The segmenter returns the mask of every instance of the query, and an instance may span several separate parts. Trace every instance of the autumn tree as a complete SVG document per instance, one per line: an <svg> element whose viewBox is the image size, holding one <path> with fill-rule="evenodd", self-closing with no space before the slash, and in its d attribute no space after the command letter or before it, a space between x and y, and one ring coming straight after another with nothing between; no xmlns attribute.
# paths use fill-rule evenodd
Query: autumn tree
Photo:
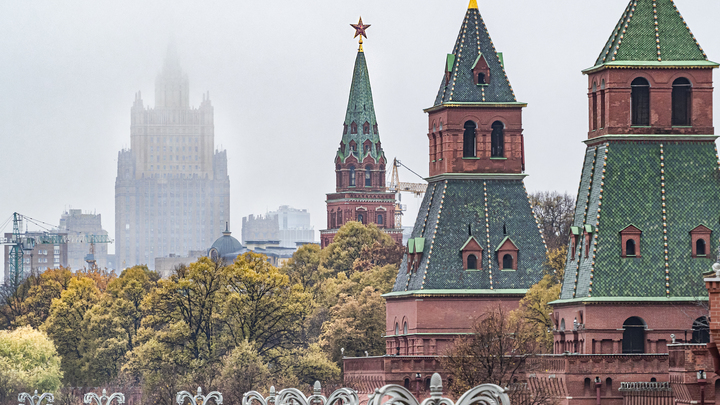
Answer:
<svg viewBox="0 0 720 405"><path fill-rule="evenodd" d="M530 199L533 210L539 221L549 251L554 250L568 243L570 229L574 216L575 200L571 195L545 191L531 194Z"/></svg>
<svg viewBox="0 0 720 405"><path fill-rule="evenodd" d="M364 247L371 247L377 242L382 246L391 246L396 243L386 234L374 224L364 225L358 222L352 221L342 226L338 231L334 238L332 243L323 249L321 259L321 266L335 274L343 271L349 275L353 270L353 266L356 259L360 258Z"/></svg>
<svg viewBox="0 0 720 405"><path fill-rule="evenodd" d="M229 403L241 404L243 400L243 394L252 390L265 391L267 383L270 378L270 371L268 366L264 360L259 354L253 345L246 341L242 341L228 355L223 358L221 375L219 381L219 385L224 395L226 402L229 398Z"/></svg>
<svg viewBox="0 0 720 405"><path fill-rule="evenodd" d="M528 324L520 319L514 319L501 307L490 309L473 324L473 333L457 339L444 357L440 358L442 368L448 371L451 379L450 390L456 397L479 384L490 383L509 388L522 378L527 359L542 351L542 344L535 340ZM546 397L535 397L531 394L523 397L521 402L519 395L512 403L541 404Z"/></svg>
<svg viewBox="0 0 720 405"><path fill-rule="evenodd" d="M60 387L63 374L61 370L61 360L52 341L43 333L30 327L21 327L12 331L0 331L0 404L15 403L19 392L31 392L36 389L40 392L53 392Z"/></svg>

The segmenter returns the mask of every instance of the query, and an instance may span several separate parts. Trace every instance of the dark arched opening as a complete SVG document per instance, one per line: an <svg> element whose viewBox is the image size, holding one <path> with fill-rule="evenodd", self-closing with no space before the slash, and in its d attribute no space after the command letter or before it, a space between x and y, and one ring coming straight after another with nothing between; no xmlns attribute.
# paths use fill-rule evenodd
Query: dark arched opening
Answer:
<svg viewBox="0 0 720 405"><path fill-rule="evenodd" d="M349 169L349 186L354 187L356 182L355 181L355 170L354 166L350 166Z"/></svg>
<svg viewBox="0 0 720 405"><path fill-rule="evenodd" d="M692 86L690 82L687 78L678 78L673 82L672 97L672 126L691 126L691 110L692 90Z"/></svg>
<svg viewBox="0 0 720 405"><path fill-rule="evenodd" d="M463 158L476 157L476 124L471 121L467 121L464 126L465 129L463 137Z"/></svg>
<svg viewBox="0 0 720 405"><path fill-rule="evenodd" d="M408 327L407 322L404 322L403 328L403 332L406 336L408 333Z"/></svg>
<svg viewBox="0 0 720 405"><path fill-rule="evenodd" d="M405 378L404 380L404 384L403 385L406 389L410 389L410 380L409 378Z"/></svg>
<svg viewBox="0 0 720 405"><path fill-rule="evenodd" d="M485 78L485 74L483 73L478 73L478 84L486 84Z"/></svg>
<svg viewBox="0 0 720 405"><path fill-rule="evenodd" d="M592 395L592 383L590 378L585 378L584 381L584 395L587 397Z"/></svg>
<svg viewBox="0 0 720 405"><path fill-rule="evenodd" d="M692 333L692 343L709 343L710 339L710 331L708 318L705 316L701 316L703 317L698 318L693 322Z"/></svg>
<svg viewBox="0 0 720 405"><path fill-rule="evenodd" d="M503 257L503 269L512 269L514 268L513 263L513 258L511 254L505 254Z"/></svg>
<svg viewBox="0 0 720 405"><path fill-rule="evenodd" d="M622 353L645 353L645 323L640 317L630 317L624 322L623 327Z"/></svg>
<svg viewBox="0 0 720 405"><path fill-rule="evenodd" d="M704 256L707 254L706 251L706 243L704 239L698 239L696 242L696 255L700 256Z"/></svg>
<svg viewBox="0 0 720 405"><path fill-rule="evenodd" d="M365 224L364 219L364 215L362 214L358 214L357 219L357 221L363 224Z"/></svg>
<svg viewBox="0 0 720 405"><path fill-rule="evenodd" d="M384 218L382 214L378 214L377 219L377 224L380 225L384 225Z"/></svg>
<svg viewBox="0 0 720 405"><path fill-rule="evenodd" d="M636 256L636 245L635 240L631 239L630 239L626 241L626 256Z"/></svg>
<svg viewBox="0 0 720 405"><path fill-rule="evenodd" d="M504 157L504 127L503 123L499 121L495 121L492 125L491 144L491 157Z"/></svg>
<svg viewBox="0 0 720 405"><path fill-rule="evenodd" d="M613 381L611 378L607 378L606 381L606 396L612 396L613 392Z"/></svg>
<svg viewBox="0 0 720 405"><path fill-rule="evenodd" d="M372 177L371 166L369 165L368 164L365 168L365 187L371 187L372 185Z"/></svg>
<svg viewBox="0 0 720 405"><path fill-rule="evenodd" d="M467 258L467 269L473 269L471 270L477 269L477 258L476 256L471 254Z"/></svg>
<svg viewBox="0 0 720 405"><path fill-rule="evenodd" d="M650 91L650 86L648 81L642 77L638 77L631 82L632 114L632 125L637 126L650 126L650 99L649 95Z"/></svg>

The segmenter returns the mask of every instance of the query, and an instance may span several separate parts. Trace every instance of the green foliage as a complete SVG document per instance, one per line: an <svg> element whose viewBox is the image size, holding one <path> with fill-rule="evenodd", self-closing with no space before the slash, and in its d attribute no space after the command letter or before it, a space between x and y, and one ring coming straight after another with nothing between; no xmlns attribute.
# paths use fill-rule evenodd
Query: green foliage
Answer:
<svg viewBox="0 0 720 405"><path fill-rule="evenodd" d="M342 272L352 273L355 260L359 258L364 247L374 246L375 242L379 242L383 246L392 246L394 243L390 237L381 230L374 224L364 225L358 222L352 221L342 226L338 231L332 243L322 251L321 266L335 274Z"/></svg>
<svg viewBox="0 0 720 405"><path fill-rule="evenodd" d="M270 378L270 371L267 365L252 344L246 341L242 341L222 360L222 369L219 384L226 400L230 400L229 403L241 404L244 393L254 390L261 392L270 387L266 387L267 383Z"/></svg>
<svg viewBox="0 0 720 405"><path fill-rule="evenodd" d="M53 392L60 387L63 374L61 370L61 360L51 340L43 333L30 327L21 327L13 331L0 331L0 403L9 403L11 399L17 398L18 393L26 391L31 392L36 389L40 392Z"/></svg>

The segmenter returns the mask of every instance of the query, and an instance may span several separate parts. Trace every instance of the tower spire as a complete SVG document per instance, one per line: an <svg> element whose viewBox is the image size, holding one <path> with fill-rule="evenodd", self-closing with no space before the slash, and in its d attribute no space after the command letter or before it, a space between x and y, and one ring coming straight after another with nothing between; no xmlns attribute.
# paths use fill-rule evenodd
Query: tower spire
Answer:
<svg viewBox="0 0 720 405"><path fill-rule="evenodd" d="M478 9L478 7L477 0L470 0L469 4L468 9Z"/></svg>
<svg viewBox="0 0 720 405"><path fill-rule="evenodd" d="M355 33L354 38L360 36L359 43L359 47L358 51L360 52L364 52L363 47L363 37L367 38L366 29L370 27L372 25L364 25L361 17L360 16L358 24L349 24L355 29Z"/></svg>

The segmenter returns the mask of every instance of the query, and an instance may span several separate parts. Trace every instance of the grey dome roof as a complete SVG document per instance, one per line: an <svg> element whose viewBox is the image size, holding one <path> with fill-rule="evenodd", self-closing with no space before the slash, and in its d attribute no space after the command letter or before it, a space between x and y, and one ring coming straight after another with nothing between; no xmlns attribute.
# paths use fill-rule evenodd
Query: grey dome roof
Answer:
<svg viewBox="0 0 720 405"><path fill-rule="evenodd" d="M218 257L225 258L231 255L236 256L241 253L245 249L239 241L235 238L231 236L231 234L226 225L226 230L221 237L216 240L213 244L209 251L209 255L212 250L216 250ZM236 257L232 257L233 260Z"/></svg>

